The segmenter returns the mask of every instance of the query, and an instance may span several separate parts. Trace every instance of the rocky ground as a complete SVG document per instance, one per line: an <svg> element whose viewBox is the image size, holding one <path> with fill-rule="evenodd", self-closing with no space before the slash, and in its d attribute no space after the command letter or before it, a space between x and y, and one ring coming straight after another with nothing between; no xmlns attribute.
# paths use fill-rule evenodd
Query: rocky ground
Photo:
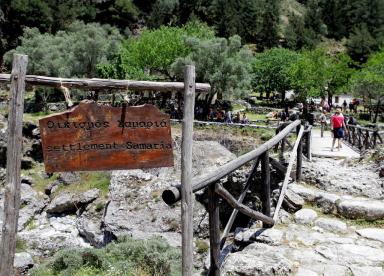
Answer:
<svg viewBox="0 0 384 276"><path fill-rule="evenodd" d="M377 172L377 166L369 162L354 162L329 159L315 159L311 162L304 162L304 183L290 183L288 196L294 198L298 210L290 214L283 209L280 213L280 222L271 229L260 229L257 223L249 229L238 228L234 236L232 253L226 257L223 267L223 275L299 275L303 276L312 275L384 275L384 216L383 189L384 181ZM300 203L304 204L300 210Z"/></svg>

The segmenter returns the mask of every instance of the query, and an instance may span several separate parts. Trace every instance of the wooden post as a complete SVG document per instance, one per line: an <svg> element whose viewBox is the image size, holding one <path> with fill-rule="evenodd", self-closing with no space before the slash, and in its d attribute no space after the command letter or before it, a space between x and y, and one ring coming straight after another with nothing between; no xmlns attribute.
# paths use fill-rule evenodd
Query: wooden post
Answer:
<svg viewBox="0 0 384 276"><path fill-rule="evenodd" d="M195 101L195 66L189 65L185 67L184 83L185 87L184 96L184 102L182 132L181 170L181 209L182 231L182 276L193 276L193 219L192 176L192 156L193 134L194 109Z"/></svg>
<svg viewBox="0 0 384 276"><path fill-rule="evenodd" d="M270 217L270 209L271 205L270 196L270 176L269 157L269 153L267 150L261 157L261 163L262 191L261 195L262 207L262 213L267 216ZM268 228L271 226L263 222L263 226L264 228Z"/></svg>
<svg viewBox="0 0 384 276"><path fill-rule="evenodd" d="M219 210L219 206L218 202L219 198L217 194L216 195L215 190L217 183L211 184L208 188L208 201L209 223L210 247L210 267L209 271L208 276L220 276L220 260L219 262L220 254L220 233Z"/></svg>
<svg viewBox="0 0 384 276"><path fill-rule="evenodd" d="M311 147L311 134L312 130L309 130L307 133L306 137L307 141L306 146L306 151L308 160L310 161L312 160Z"/></svg>
<svg viewBox="0 0 384 276"><path fill-rule="evenodd" d="M13 59L10 95L11 97L9 108L8 123L7 158L6 184L4 196L4 218L2 230L2 236L0 254L0 276L5 276L14 275L13 267L16 243L16 239L18 226L18 219L20 204L20 190L21 182L20 175L22 151L22 127L24 103L25 79L28 57L24 55L15 54Z"/></svg>
<svg viewBox="0 0 384 276"><path fill-rule="evenodd" d="M285 143L286 145L285 140L287 139L283 138L280 143L279 159L280 163L282 163L284 166L285 160L284 155L285 147Z"/></svg>
<svg viewBox="0 0 384 276"><path fill-rule="evenodd" d="M302 140L300 137L300 141L297 148L297 152L296 169L296 180L298 183L301 179L302 171L302 151L303 145Z"/></svg>

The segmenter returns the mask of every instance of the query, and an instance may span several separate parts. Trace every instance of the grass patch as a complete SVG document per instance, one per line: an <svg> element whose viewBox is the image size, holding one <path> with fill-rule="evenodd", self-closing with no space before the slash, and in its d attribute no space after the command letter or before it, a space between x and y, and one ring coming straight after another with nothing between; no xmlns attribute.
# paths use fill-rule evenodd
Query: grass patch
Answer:
<svg viewBox="0 0 384 276"><path fill-rule="evenodd" d="M27 245L26 241L17 237L16 242L16 253L18 253L26 251L27 247Z"/></svg>
<svg viewBox="0 0 384 276"><path fill-rule="evenodd" d="M98 188L101 192L101 197L107 198L109 190L109 187L111 176L109 172L99 171L101 172L80 172L80 182L68 185L61 185L58 189L56 193L65 192L81 193L91 189Z"/></svg>
<svg viewBox="0 0 384 276"><path fill-rule="evenodd" d="M149 240L136 240L126 237L110 244L103 248L97 249L93 248L81 249L68 249L62 250L56 253L53 258L47 261L38 267L30 271L32 276L72 275L82 276L95 275L105 276L110 275L148 276L181 275L181 254L180 250L169 246L162 238L153 238Z"/></svg>
<svg viewBox="0 0 384 276"><path fill-rule="evenodd" d="M196 240L195 244L197 249L197 252L200 254L206 253L207 252L209 248L209 244L206 241L202 240Z"/></svg>
<svg viewBox="0 0 384 276"><path fill-rule="evenodd" d="M23 116L23 121L29 121L34 123L37 124L40 119L51 114L52 113L48 112L40 111L42 112L30 113L24 113Z"/></svg>
<svg viewBox="0 0 384 276"><path fill-rule="evenodd" d="M257 120L266 120L269 119L265 116L268 114L262 114L250 113L246 113L250 121Z"/></svg>
<svg viewBox="0 0 384 276"><path fill-rule="evenodd" d="M47 178L44 178L42 172L44 172L44 164L40 163L37 163L33 168L26 170L22 170L22 174L30 177L34 180L32 186L36 191L44 193L45 187L49 184L57 180L58 173L54 173L51 177Z"/></svg>

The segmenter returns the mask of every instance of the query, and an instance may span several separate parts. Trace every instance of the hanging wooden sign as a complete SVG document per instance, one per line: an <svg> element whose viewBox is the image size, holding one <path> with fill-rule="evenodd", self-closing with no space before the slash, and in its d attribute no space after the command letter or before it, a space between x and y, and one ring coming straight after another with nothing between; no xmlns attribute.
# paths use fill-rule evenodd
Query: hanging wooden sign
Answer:
<svg viewBox="0 0 384 276"><path fill-rule="evenodd" d="M89 101L84 101L69 111L43 118L39 121L43 150L44 160L46 172L107 170L164 167L173 167L173 156L170 121L170 117L152 105L145 104L141 106L127 107L114 107L102 105Z"/></svg>

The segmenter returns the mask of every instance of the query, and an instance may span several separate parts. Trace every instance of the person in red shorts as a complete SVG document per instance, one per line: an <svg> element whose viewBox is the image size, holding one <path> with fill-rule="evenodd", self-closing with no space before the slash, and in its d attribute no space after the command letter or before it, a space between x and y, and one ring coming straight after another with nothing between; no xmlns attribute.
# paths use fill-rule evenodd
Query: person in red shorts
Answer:
<svg viewBox="0 0 384 276"><path fill-rule="evenodd" d="M347 129L344 121L344 117L342 113L341 112L341 108L337 106L335 114L331 117L331 127L333 135L333 140L331 150L332 152L337 138L338 142L338 150L340 150L341 146L341 140L344 136L344 130L347 131Z"/></svg>

